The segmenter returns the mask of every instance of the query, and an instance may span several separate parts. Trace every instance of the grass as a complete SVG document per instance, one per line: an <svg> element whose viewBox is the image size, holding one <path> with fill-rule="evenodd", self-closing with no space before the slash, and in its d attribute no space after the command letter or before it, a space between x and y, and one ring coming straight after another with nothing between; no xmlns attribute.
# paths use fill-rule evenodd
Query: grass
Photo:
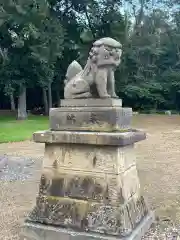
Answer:
<svg viewBox="0 0 180 240"><path fill-rule="evenodd" d="M49 128L49 122L48 117L42 116L29 116L28 119L29 120L19 121L12 117L0 117L0 143L9 142L17 142L27 140L32 138L32 136L33 132L41 130L45 130Z"/></svg>

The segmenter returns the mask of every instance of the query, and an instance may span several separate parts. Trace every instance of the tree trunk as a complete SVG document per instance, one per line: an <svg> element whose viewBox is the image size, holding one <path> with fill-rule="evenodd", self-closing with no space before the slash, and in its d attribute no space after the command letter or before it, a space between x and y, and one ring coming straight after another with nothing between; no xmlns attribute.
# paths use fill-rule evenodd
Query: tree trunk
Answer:
<svg viewBox="0 0 180 240"><path fill-rule="evenodd" d="M49 104L49 108L52 108L52 94L51 83L49 83L48 86L48 96Z"/></svg>
<svg viewBox="0 0 180 240"><path fill-rule="evenodd" d="M57 107L60 107L60 100L61 102L60 97L60 93L58 88L56 91L57 105Z"/></svg>
<svg viewBox="0 0 180 240"><path fill-rule="evenodd" d="M18 120L23 120L27 119L27 115L26 102L26 87L22 87L24 88L22 89L18 98Z"/></svg>
<svg viewBox="0 0 180 240"><path fill-rule="evenodd" d="M14 97L12 92L10 95L10 98L11 110L15 111L16 110L15 106L15 102Z"/></svg>
<svg viewBox="0 0 180 240"><path fill-rule="evenodd" d="M43 98L45 111L45 115L49 115L48 101L47 98L47 92L45 88L43 88Z"/></svg>

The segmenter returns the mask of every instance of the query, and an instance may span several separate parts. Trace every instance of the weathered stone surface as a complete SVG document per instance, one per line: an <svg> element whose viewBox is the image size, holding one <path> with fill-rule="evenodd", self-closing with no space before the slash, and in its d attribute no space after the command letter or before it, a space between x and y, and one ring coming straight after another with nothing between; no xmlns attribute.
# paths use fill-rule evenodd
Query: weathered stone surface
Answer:
<svg viewBox="0 0 180 240"><path fill-rule="evenodd" d="M86 201L95 201L101 203L108 203L114 206L118 206L123 204L126 200L123 195L123 191L122 186L120 180L121 180L120 176L112 175L104 176L106 175L101 174L97 176L98 174L91 176L86 173L82 174L83 173L70 172L63 173L66 171L59 171L59 176L49 177L52 175L52 171L49 170L51 174L46 170L46 172L42 174L39 193L40 194L50 197L61 197Z"/></svg>
<svg viewBox="0 0 180 240"><path fill-rule="evenodd" d="M66 143L71 144L69 143L78 144L106 145L113 146L122 146L131 145L136 142L143 140L146 138L146 134L144 132L140 131L132 130L128 130L130 131L112 133L98 132L91 132L61 131L42 131L36 132L33 134L33 138L35 142L48 143Z"/></svg>
<svg viewBox="0 0 180 240"><path fill-rule="evenodd" d="M140 186L135 163L135 159L133 155L133 144L125 146L111 146L84 144L69 144L45 143L45 154L43 166L43 172L41 178L39 192L35 207L29 216L28 221L61 227L79 232L89 232L94 236L98 235L100 239L105 236L109 236L108 240L116 236L119 239L128 239L142 223L149 213L149 211L143 197L140 194ZM72 236L66 235L67 239Z"/></svg>
<svg viewBox="0 0 180 240"><path fill-rule="evenodd" d="M136 166L136 155L134 153L134 144L130 145L128 145L123 147L119 147L118 150L118 160L119 158L118 165L118 172L121 173L119 172L124 172L128 169L134 166Z"/></svg>
<svg viewBox="0 0 180 240"><path fill-rule="evenodd" d="M59 171L59 176L55 175L56 176L51 176L54 171L46 169L41 178L39 194L52 197L57 197L68 198L86 201L94 201L105 204L109 203L114 206L120 206L127 202L123 195L123 188L121 182L121 175L112 175L108 174L107 176L101 173L98 177L98 173L92 175L91 177L88 172L82 173L71 171L72 172L63 170Z"/></svg>
<svg viewBox="0 0 180 240"><path fill-rule="evenodd" d="M132 108L112 107L64 107L60 108L50 109L50 129L55 131L66 130L74 130L79 131L77 130L88 131L97 131L110 132L119 131L123 129L129 129L130 127L132 115Z"/></svg>
<svg viewBox="0 0 180 240"><path fill-rule="evenodd" d="M124 172L131 167L136 165L136 159L134 153L133 155L134 146L130 145L122 147L114 146L93 145L83 144L85 145L75 144L61 144L45 143L45 153L43 167L52 169L54 165L58 169L68 169L72 172L73 171L80 172L91 172L99 174L101 173L106 174L119 174Z"/></svg>
<svg viewBox="0 0 180 240"><path fill-rule="evenodd" d="M111 38L102 38L94 43L89 55L85 68L81 71L81 66L75 61L72 62L68 68L66 75L65 85L64 92L64 96L66 99L102 98L118 98L115 92L115 85L114 72L117 66L120 64L122 51L121 48L121 44L115 40Z"/></svg>
<svg viewBox="0 0 180 240"><path fill-rule="evenodd" d="M127 207L130 219L131 219L132 227L133 228L134 228L142 221L143 217L144 217L149 214L149 210L147 206L147 204L143 196L141 196L137 198L133 197L130 200L127 204Z"/></svg>
<svg viewBox="0 0 180 240"><path fill-rule="evenodd" d="M78 198L76 199L103 201L108 199L113 204L119 204L129 200L129 198L135 194L139 197L139 180L137 174L135 162L135 158L132 154L133 149L133 145L126 146L126 147L86 145L63 144L59 145L49 143L45 145L45 154L43 166L43 175L46 180L41 183L47 186L47 181L52 188L45 195Z"/></svg>
<svg viewBox="0 0 180 240"><path fill-rule="evenodd" d="M45 145L45 154L43 166L43 172L40 184L39 194L36 205L33 211L30 215L29 220L50 225L61 226L79 231L87 231L98 234L104 235L115 236L119 238L129 236L149 213L144 200L140 193L140 186L136 168L136 160L133 151L133 134L139 133L137 131L116 133L69 132L68 139L69 144L57 142L57 136L63 135L64 131L49 131L46 135L54 133L54 136ZM124 137L129 135L130 142L125 140L125 146L114 144L115 137ZM77 134L81 134L91 141L86 144L83 140L82 144L76 142L83 139L76 138ZM106 145L103 138L109 136L109 144ZM93 143L91 137L93 138L96 133L97 139ZM104 137L98 142L101 144L96 144L99 137ZM75 143L70 143L72 139ZM45 136L46 141L48 136Z"/></svg>
<svg viewBox="0 0 180 240"><path fill-rule="evenodd" d="M45 190L46 188L46 196L61 197L68 197L72 199L84 200L92 200L97 201L106 200L106 199L108 195L107 189L107 185L106 183L101 181L101 179L95 179L91 177L87 176L75 175L70 176L67 174L60 174L60 178L54 178L50 179L47 177L49 176L44 174L44 179L46 179L46 183L45 183L41 181L40 189L41 188ZM49 184L47 187L47 182L49 182Z"/></svg>
<svg viewBox="0 0 180 240"><path fill-rule="evenodd" d="M127 201L133 196L136 194L138 198L140 191L140 187L139 178L138 178L136 166L133 166L127 170L122 174L121 179L123 194L124 199Z"/></svg>
<svg viewBox="0 0 180 240"><path fill-rule="evenodd" d="M98 99L91 98L87 98L89 99L67 99L61 100L60 106L63 107L122 107L122 100L120 99L116 99L108 98L104 99L96 98Z"/></svg>
<svg viewBox="0 0 180 240"><path fill-rule="evenodd" d="M104 234L99 234L95 233L95 234L87 232L73 231L73 230L57 227L49 226L41 224L29 222L26 222L22 227L20 240L50 240L48 239L55 240L61 239L64 240L141 240L141 239L150 227L154 220L154 215L151 213L145 217L142 221L134 230L129 236L125 237L115 236L111 236Z"/></svg>
<svg viewBox="0 0 180 240"><path fill-rule="evenodd" d="M91 232L99 233L113 236L123 237L129 235L133 230L130 217L129 216L126 206L118 207L114 207L110 205L100 206L94 205L94 206L90 211L87 218L88 220L88 230Z"/></svg>
<svg viewBox="0 0 180 240"><path fill-rule="evenodd" d="M37 199L37 203L35 208L32 212L29 217L29 221L43 223L52 225L63 226L67 228L76 229L80 231L86 231L99 233L114 236L118 236L120 237L129 235L133 230L143 219L148 213L143 197L136 200L132 198L127 204L120 206L114 206L101 203L80 200L68 198L62 198L46 196L39 196Z"/></svg>
<svg viewBox="0 0 180 240"><path fill-rule="evenodd" d="M62 226L74 229L79 229L85 230L87 224L86 219L88 208L91 208L91 204L86 201L68 198L62 198L47 196L39 195L38 199L37 197L36 205L34 209L31 213L29 217L29 220L37 222L42 223L53 225Z"/></svg>
<svg viewBox="0 0 180 240"><path fill-rule="evenodd" d="M148 213L144 199L140 196L139 181L136 170L135 159L129 159L126 166L126 160L132 157L132 153L133 145L122 147L111 146L79 145L69 144L71 145L64 144L60 145L47 143L45 149L45 154L43 172L40 183L39 195L37 201L34 211L30 215L30 220L37 222L66 227L83 231L87 230L91 232L120 236L125 236L132 232L134 229Z"/></svg>

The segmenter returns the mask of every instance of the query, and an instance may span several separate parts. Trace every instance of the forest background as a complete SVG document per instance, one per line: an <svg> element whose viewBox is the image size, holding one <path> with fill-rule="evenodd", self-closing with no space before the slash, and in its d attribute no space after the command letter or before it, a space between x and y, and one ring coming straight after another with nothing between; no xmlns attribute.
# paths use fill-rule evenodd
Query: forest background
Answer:
<svg viewBox="0 0 180 240"><path fill-rule="evenodd" d="M69 64L75 59L84 67L92 42L102 37L111 37L121 42L123 46L123 51L122 62L116 72L116 85L117 93L123 100L124 105L132 107L135 110L165 110L169 109L179 111L180 109L180 0L58 0L1 0L0 5L0 109L7 109L18 110L18 119L26 119L28 110L36 111L42 108L44 113L48 114L49 109L53 106L58 106L59 100L63 98L63 89L66 70Z"/></svg>

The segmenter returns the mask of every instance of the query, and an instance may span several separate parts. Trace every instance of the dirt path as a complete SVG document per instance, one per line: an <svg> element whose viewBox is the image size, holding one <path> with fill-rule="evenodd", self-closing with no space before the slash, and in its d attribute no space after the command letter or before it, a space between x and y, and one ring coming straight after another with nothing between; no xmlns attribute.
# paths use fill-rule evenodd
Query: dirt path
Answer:
<svg viewBox="0 0 180 240"><path fill-rule="evenodd" d="M133 122L133 126L137 128L144 129L147 133L147 140L137 144L135 149L137 156L137 163L141 182L142 190L149 203L156 211L161 220L166 220L171 219L175 222L180 223L180 142L180 116L135 116ZM19 179L15 181L1 181L0 186L0 209L2 209L0 213L0 230L0 239L12 239L12 232L15 240L17 238L16 233L19 225L25 214L32 206L37 190L41 166L41 160L35 158L43 158L44 145L27 141L27 142L7 144L0 144L0 156L6 154L12 156L9 161L21 163L25 156L26 157L35 159L33 166L27 164L27 169L32 168L31 175L28 179L23 180Z"/></svg>
<svg viewBox="0 0 180 240"><path fill-rule="evenodd" d="M39 143L35 143L31 141L24 141L24 142L6 143L0 144L0 156L4 155L17 156L34 157L43 157L44 148L44 144Z"/></svg>
<svg viewBox="0 0 180 240"><path fill-rule="evenodd" d="M156 209L156 213L162 219L166 219L170 217L173 221L180 223L180 116L174 116L170 117L166 116L140 116L134 119L134 126L145 129L147 133L147 140L137 144L136 149L137 159L137 163L142 187L144 194L147 198L151 206Z"/></svg>

